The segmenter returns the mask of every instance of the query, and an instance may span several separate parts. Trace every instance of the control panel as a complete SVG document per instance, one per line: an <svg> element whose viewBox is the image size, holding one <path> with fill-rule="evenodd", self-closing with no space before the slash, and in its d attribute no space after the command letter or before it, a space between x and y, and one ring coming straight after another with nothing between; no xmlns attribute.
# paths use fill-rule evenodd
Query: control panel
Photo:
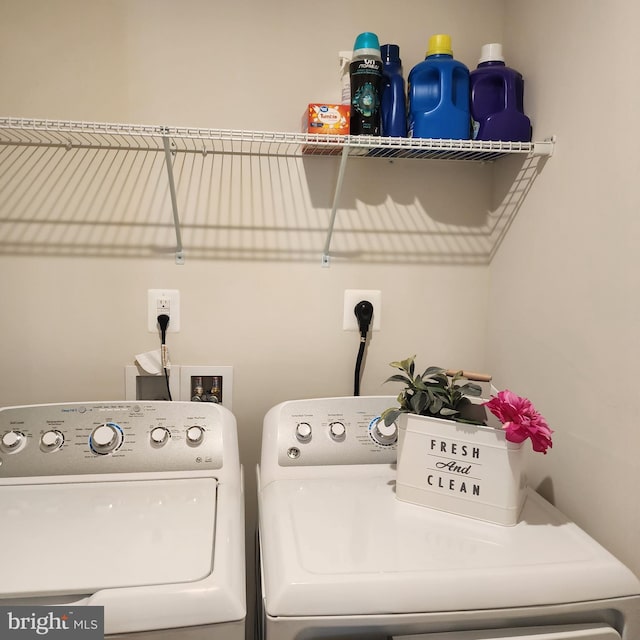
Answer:
<svg viewBox="0 0 640 640"><path fill-rule="evenodd" d="M25 406L0 409L0 479L6 478L135 472L151 472L217 469L222 466L223 438L222 421L233 419L229 411L216 404L181 402L140 402L117 403L75 403Z"/></svg>
<svg viewBox="0 0 640 640"><path fill-rule="evenodd" d="M265 417L265 431L277 431L277 446L278 464L282 466L303 465L341 465L383 463L396 463L396 445L398 433L396 424L386 426L380 418L382 411L397 404L394 396L355 396L288 401L275 407Z"/></svg>

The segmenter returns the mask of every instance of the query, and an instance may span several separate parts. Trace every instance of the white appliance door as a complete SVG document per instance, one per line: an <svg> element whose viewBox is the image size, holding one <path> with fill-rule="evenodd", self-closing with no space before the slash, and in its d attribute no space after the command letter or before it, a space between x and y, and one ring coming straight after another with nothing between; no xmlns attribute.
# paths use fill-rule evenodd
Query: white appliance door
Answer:
<svg viewBox="0 0 640 640"><path fill-rule="evenodd" d="M115 588L194 582L212 573L216 511L217 480L210 478L6 486L0 488L0 547L2 551L2 570L0 574L0 598L89 594Z"/></svg>
<svg viewBox="0 0 640 640"><path fill-rule="evenodd" d="M570 625L570 626L538 627L531 627L515 629L472 631L421 634L404 636L394 636L392 640L620 640L621 637L616 630L608 626L596 625Z"/></svg>
<svg viewBox="0 0 640 640"><path fill-rule="evenodd" d="M395 498L393 481L384 476L367 478L330 478L275 481L263 488L260 497L260 529L267 613L273 616L338 615L462 611L591 601L640 594L640 583L627 568L534 492L529 493L519 524L509 528L402 502Z"/></svg>

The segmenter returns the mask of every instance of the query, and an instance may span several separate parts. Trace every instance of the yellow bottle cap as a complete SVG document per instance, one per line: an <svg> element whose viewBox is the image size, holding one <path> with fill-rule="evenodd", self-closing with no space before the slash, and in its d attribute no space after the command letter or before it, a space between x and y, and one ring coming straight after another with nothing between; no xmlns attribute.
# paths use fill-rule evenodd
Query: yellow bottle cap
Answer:
<svg viewBox="0 0 640 640"><path fill-rule="evenodd" d="M451 36L447 34L437 34L431 36L429 40L428 49L426 56L429 56L439 54L444 54L453 55L451 44Z"/></svg>

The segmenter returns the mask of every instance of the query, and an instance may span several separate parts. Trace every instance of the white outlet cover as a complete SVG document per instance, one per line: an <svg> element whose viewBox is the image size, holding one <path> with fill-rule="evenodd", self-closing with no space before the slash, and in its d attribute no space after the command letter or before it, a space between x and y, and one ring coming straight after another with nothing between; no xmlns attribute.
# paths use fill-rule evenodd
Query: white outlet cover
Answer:
<svg viewBox="0 0 640 640"><path fill-rule="evenodd" d="M163 289L149 289L147 302L148 310L148 331L155 333L159 332L157 318L159 314L158 307L158 300L164 298L168 299L170 307L169 312L170 320L167 329L167 333L174 333L180 331L180 294L179 290Z"/></svg>
<svg viewBox="0 0 640 640"><path fill-rule="evenodd" d="M372 303L374 308L373 319L371 330L378 331L381 329L381 290L345 290L344 295L343 330L355 331L359 331L358 323L354 311L356 305L363 300L367 300Z"/></svg>

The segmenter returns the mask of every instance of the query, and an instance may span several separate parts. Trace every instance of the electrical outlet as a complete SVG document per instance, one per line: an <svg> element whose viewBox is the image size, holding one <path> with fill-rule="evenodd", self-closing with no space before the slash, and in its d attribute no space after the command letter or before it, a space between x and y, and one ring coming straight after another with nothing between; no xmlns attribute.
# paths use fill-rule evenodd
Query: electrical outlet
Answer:
<svg viewBox="0 0 640 640"><path fill-rule="evenodd" d="M164 314L168 315L170 319L167 331L169 333L179 332L180 328L180 299L179 290L159 289L150 289L148 292L148 298L147 302L148 310L148 331L156 333L158 330L158 324L157 319L159 315Z"/></svg>
<svg viewBox="0 0 640 640"><path fill-rule="evenodd" d="M371 330L379 331L381 327L381 290L345 290L344 297L343 330L355 331L359 331L358 323L354 310L356 306L359 302L367 300L373 305L373 314Z"/></svg>

